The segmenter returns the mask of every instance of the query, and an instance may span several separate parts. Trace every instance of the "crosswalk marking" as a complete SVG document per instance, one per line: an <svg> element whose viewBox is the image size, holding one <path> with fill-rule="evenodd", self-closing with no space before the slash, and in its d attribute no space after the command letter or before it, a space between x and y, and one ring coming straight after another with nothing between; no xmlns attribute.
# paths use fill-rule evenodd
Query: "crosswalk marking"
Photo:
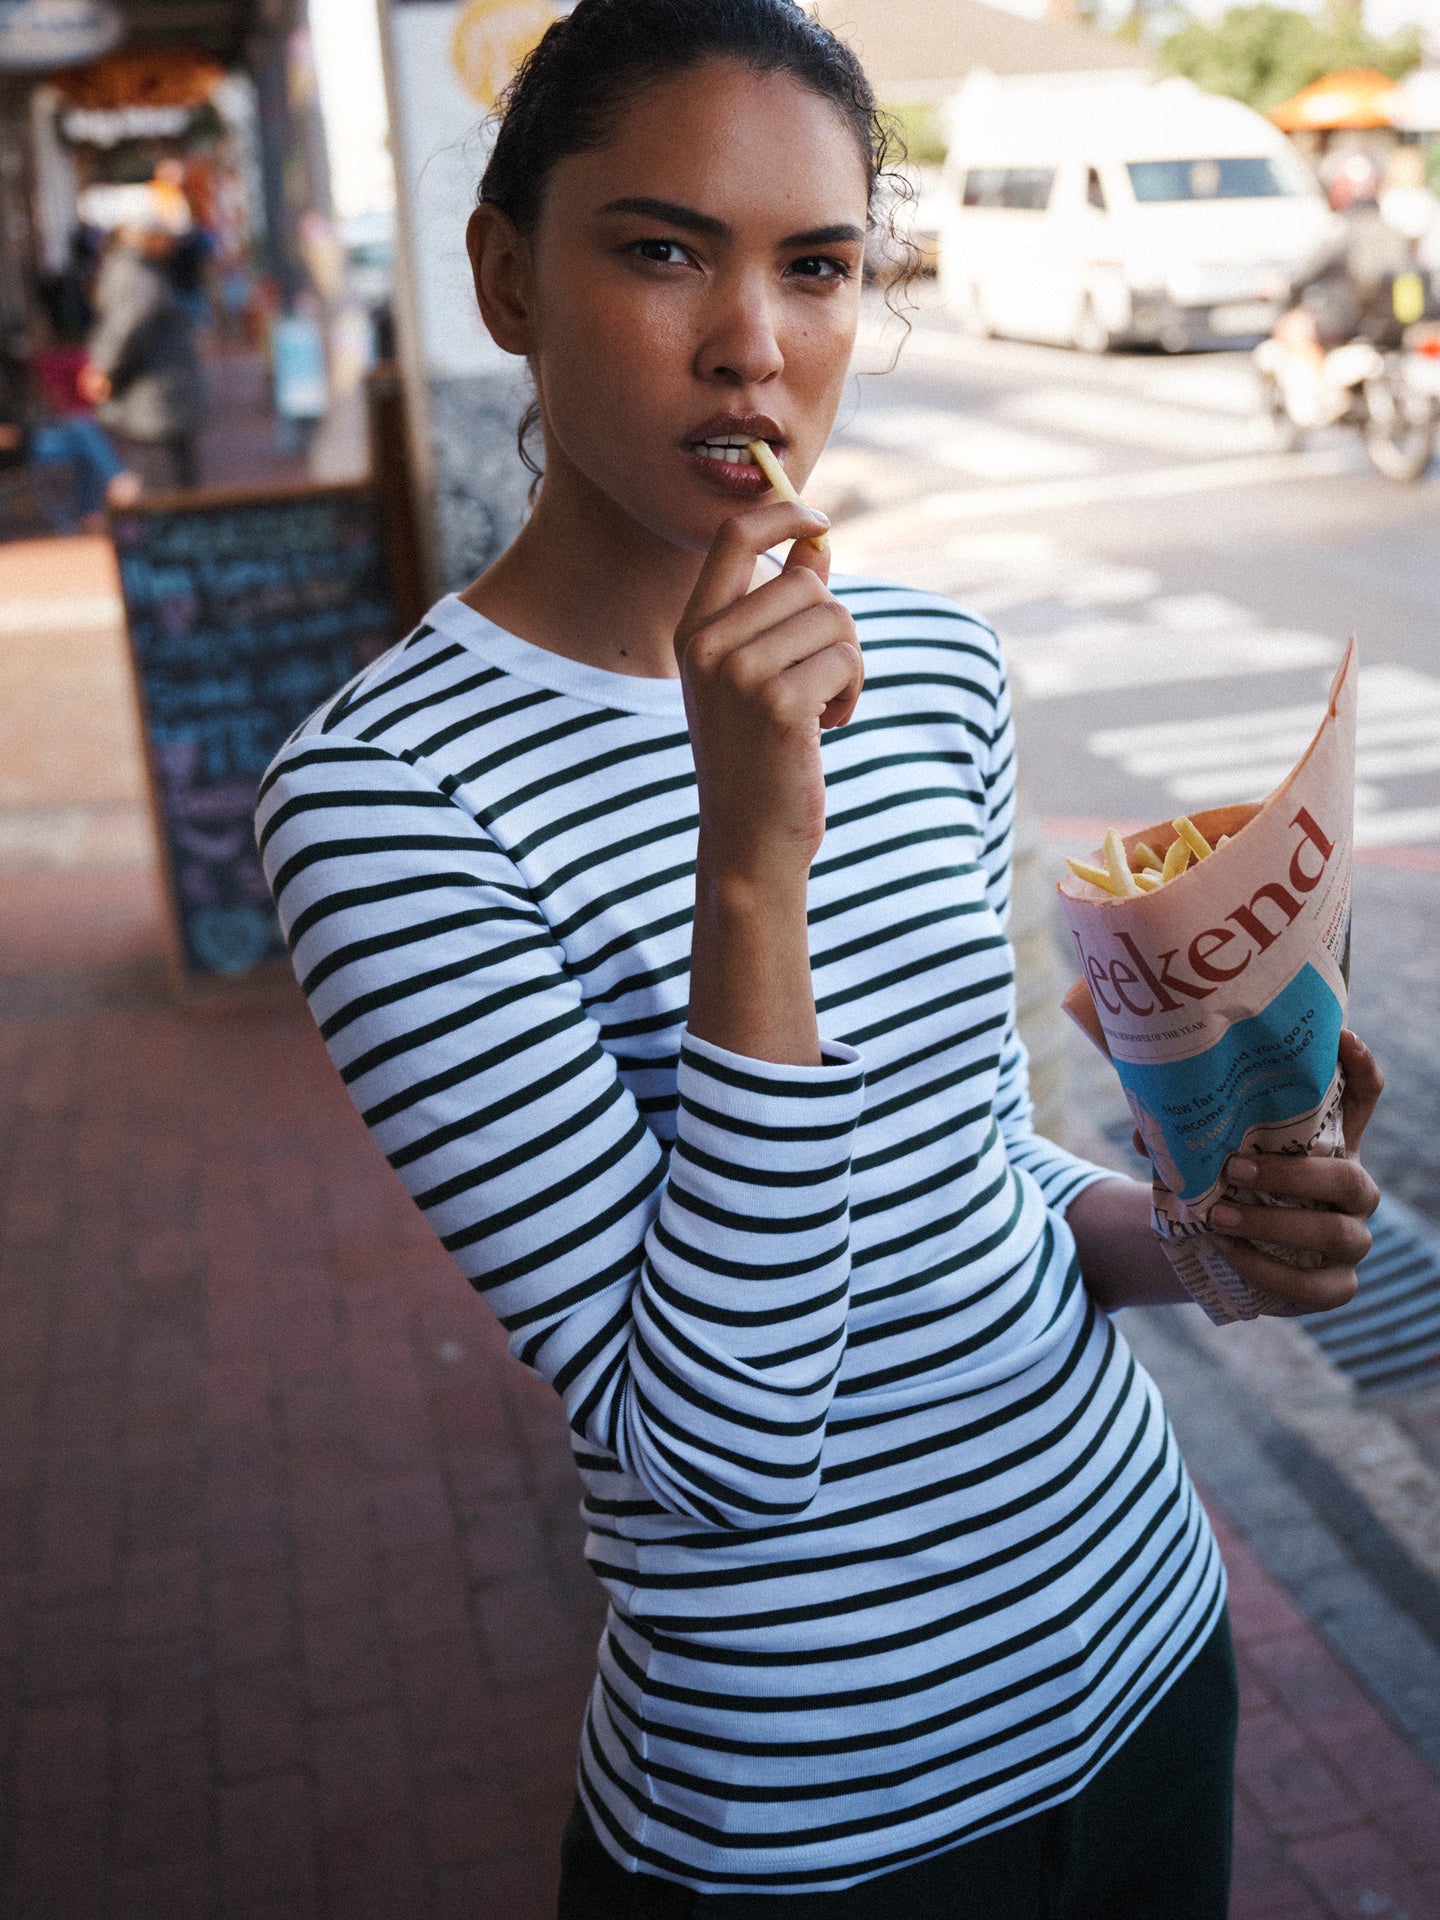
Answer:
<svg viewBox="0 0 1440 1920"><path fill-rule="evenodd" d="M1102 466L1101 454L1074 442L942 408L882 406L864 409L850 430L848 437L942 465L978 481L1000 482L1095 474Z"/></svg>
<svg viewBox="0 0 1440 1920"><path fill-rule="evenodd" d="M1145 449L1159 453L1207 456L1253 452L1267 445L1268 426L1255 407L1247 417L1240 418L1144 397L1055 384L1026 392L1004 406L1004 418L1086 436L1106 445Z"/></svg>
<svg viewBox="0 0 1440 1920"><path fill-rule="evenodd" d="M1341 651L1338 642L1314 633L1261 628L1203 635L1132 622L1100 619L1053 632L1032 649L1020 640L1007 648L1015 675L1028 699L1047 700L1087 693L1167 686L1183 682L1253 676L1336 664Z"/></svg>
<svg viewBox="0 0 1440 1920"><path fill-rule="evenodd" d="M1160 781L1171 801L1186 808L1263 799L1284 779L1308 744L1324 710L1323 698L1304 703L1186 722L1173 721L1099 730L1088 737L1087 748L1098 758L1115 762L1132 778ZM1356 768L1357 841L1363 845L1404 844L1440 837L1440 808L1387 808L1381 782L1440 771L1440 679L1406 667L1381 664L1360 670Z"/></svg>

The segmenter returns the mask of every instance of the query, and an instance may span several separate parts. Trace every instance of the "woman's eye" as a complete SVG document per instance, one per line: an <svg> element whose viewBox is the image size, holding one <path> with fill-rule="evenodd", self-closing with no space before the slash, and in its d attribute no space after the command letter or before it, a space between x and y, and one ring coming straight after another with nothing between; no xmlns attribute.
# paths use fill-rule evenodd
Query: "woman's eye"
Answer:
<svg viewBox="0 0 1440 1920"><path fill-rule="evenodd" d="M850 278L850 269L846 262L829 256L805 256L791 262L789 272L800 277L821 280L842 280Z"/></svg>
<svg viewBox="0 0 1440 1920"><path fill-rule="evenodd" d="M637 242L628 250L639 257L659 265L684 265L688 257L681 243L665 240L653 239Z"/></svg>

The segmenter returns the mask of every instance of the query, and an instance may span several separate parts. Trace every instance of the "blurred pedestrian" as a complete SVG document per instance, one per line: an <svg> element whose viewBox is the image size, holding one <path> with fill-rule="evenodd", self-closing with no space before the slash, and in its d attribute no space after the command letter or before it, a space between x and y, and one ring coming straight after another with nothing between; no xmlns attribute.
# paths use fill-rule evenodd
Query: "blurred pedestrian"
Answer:
<svg viewBox="0 0 1440 1920"><path fill-rule="evenodd" d="M142 489L139 476L128 468L101 427L82 413L55 414L35 379L30 355L12 343L0 348L0 473L68 470L69 487L37 495L36 507L54 533L100 530L105 508L132 505Z"/></svg>
<svg viewBox="0 0 1440 1920"><path fill-rule="evenodd" d="M611 1597L562 1863L562 1920L1037 1920L1224 1920L1237 1690L1218 1552L1153 1388L1110 1317L1121 1306L1186 1300L1151 1228L1150 1189L1074 1157L1034 1133L1007 940L1016 743L994 632L932 592L830 575L823 516L771 491L767 459L803 486L837 417L857 337L866 235L890 139L855 57L791 0L580 0L529 56L505 105L469 237L481 312L498 346L530 364L544 454L534 511L509 550L295 735L263 782L259 839L296 965L335 1061L391 1162L528 1364L561 1394L585 1491L589 1558ZM1237 1269L1301 1307L1350 1298L1374 1187L1350 1157L1231 1175L1323 1206L1241 1208L1235 1230L1319 1253L1312 1272L1227 1241ZM1379 1091L1373 1063L1346 1035L1349 1145Z"/></svg>
<svg viewBox="0 0 1440 1920"><path fill-rule="evenodd" d="M193 323L173 283L170 270L176 238L153 200L140 201L110 242L95 289L96 325L89 342L90 364L81 377L81 392L116 439L126 462L141 473L148 489L191 488L198 482L198 435L204 413L204 385Z"/></svg>

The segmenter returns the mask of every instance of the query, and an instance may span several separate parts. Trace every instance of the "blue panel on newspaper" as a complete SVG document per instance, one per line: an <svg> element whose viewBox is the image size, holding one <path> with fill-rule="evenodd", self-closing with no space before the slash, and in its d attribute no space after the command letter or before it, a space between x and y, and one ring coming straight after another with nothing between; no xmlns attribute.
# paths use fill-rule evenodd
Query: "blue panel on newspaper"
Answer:
<svg viewBox="0 0 1440 1920"><path fill-rule="evenodd" d="M1214 1188L1227 1155L1237 1150L1250 1128L1280 1126L1315 1112L1323 1103L1334 1077L1343 1009L1318 971L1308 964L1262 1013L1229 1027L1215 1045L1195 1057L1164 1064L1137 1065L1118 1060L1114 1063L1159 1175L1172 1192L1193 1200Z"/></svg>

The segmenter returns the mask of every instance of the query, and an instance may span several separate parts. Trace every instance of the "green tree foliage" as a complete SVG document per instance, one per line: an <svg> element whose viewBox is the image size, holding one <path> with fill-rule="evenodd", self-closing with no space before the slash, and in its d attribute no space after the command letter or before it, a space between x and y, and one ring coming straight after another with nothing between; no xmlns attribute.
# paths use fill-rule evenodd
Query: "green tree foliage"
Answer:
<svg viewBox="0 0 1440 1920"><path fill-rule="evenodd" d="M1190 78L1209 91L1229 95L1265 112L1324 75L1345 68L1373 67L1397 79L1417 65L1422 52L1420 31L1411 27L1386 38L1367 31L1358 7L1335 0L1320 17L1262 0L1257 4L1231 6L1218 21L1188 20L1160 44L1160 59L1167 69Z"/></svg>

